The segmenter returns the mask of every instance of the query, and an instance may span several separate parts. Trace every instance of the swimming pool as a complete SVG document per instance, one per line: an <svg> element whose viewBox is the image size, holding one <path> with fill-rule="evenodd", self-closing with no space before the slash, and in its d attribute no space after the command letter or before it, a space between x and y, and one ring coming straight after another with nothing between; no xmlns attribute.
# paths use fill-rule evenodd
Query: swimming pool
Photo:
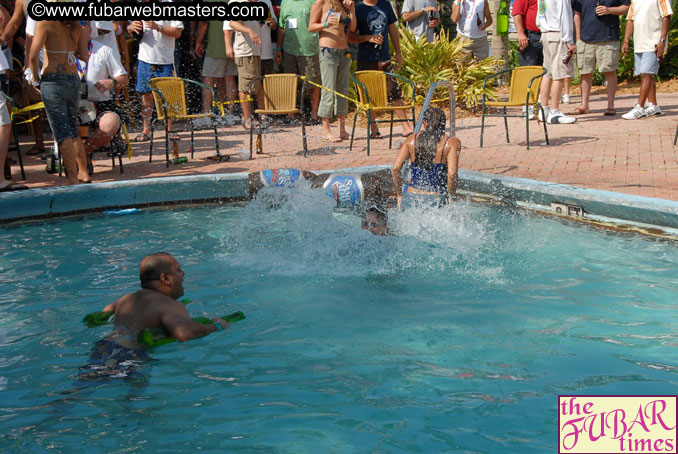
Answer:
<svg viewBox="0 0 678 454"><path fill-rule="evenodd" d="M0 450L20 453L59 452L208 452L259 453L555 452L557 440L557 394L677 394L677 250L674 243L607 233L515 211L460 202L439 210L415 209L390 216L395 236L379 238L359 229L359 219L351 214L331 212L332 199L304 187L282 193L268 190L250 205L148 211L125 217L94 216L0 229ZM160 249L176 255L186 273L185 288L191 314L223 314L242 309L247 319L204 339L159 347L135 378L83 383L75 379L93 344L111 328L89 329L78 323L83 315L135 288L139 258Z"/></svg>

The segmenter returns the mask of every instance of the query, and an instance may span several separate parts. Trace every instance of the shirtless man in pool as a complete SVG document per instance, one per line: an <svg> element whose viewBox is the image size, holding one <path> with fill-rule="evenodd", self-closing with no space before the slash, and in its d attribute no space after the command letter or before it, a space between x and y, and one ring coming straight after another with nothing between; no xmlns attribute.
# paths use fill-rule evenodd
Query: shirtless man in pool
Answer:
<svg viewBox="0 0 678 454"><path fill-rule="evenodd" d="M140 264L140 277L142 289L124 296L105 307L103 311L114 311L116 330L123 331L127 328L133 330L135 340L137 331L147 328L164 328L172 337L181 342L201 337L216 331L227 328L227 322L217 317L213 318L214 324L206 325L193 321L182 303L176 300L184 294L183 283L185 273L175 258L167 253L159 252L145 257ZM115 339L120 344L126 344L122 339Z"/></svg>

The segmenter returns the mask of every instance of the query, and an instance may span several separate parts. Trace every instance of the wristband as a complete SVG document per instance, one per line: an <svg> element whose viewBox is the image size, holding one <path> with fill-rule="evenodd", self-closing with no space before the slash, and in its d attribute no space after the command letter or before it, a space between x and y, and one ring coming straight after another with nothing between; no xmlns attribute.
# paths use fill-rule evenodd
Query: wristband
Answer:
<svg viewBox="0 0 678 454"><path fill-rule="evenodd" d="M278 46L276 47L276 51L281 51L283 50L282 47Z"/></svg>
<svg viewBox="0 0 678 454"><path fill-rule="evenodd" d="M423 9L422 7L421 12L424 13L426 12L424 7Z"/></svg>
<svg viewBox="0 0 678 454"><path fill-rule="evenodd" d="M116 88L118 84L118 82L115 78L111 78L111 79L113 82L113 88Z"/></svg>
<svg viewBox="0 0 678 454"><path fill-rule="evenodd" d="M223 328L219 322L217 321L215 321L213 322L216 327L217 332L218 331L222 331L223 329Z"/></svg>

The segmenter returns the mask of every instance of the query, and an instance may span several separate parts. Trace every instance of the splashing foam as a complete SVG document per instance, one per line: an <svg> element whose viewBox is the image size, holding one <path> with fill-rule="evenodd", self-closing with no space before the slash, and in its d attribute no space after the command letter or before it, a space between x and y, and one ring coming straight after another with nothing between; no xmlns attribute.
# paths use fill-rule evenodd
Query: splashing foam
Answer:
<svg viewBox="0 0 678 454"><path fill-rule="evenodd" d="M399 212L394 208L389 211L389 225L393 236L379 237L361 229L359 212L337 210L332 199L320 189L311 189L308 182L302 181L295 189L264 187L244 210L233 228L223 233L221 244L224 250L224 256L256 271L281 276L307 276L352 277L391 275L406 272L414 276L426 276L433 272L464 274L483 281L504 284L503 267L494 263L487 263L487 248L493 248L495 238L486 226L487 208L460 201L441 208L417 206Z"/></svg>

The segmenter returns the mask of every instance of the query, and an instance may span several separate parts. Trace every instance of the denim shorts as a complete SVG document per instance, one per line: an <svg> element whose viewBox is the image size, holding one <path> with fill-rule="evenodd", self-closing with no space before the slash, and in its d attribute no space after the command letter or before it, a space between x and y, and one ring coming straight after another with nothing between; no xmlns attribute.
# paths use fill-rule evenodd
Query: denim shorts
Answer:
<svg viewBox="0 0 678 454"><path fill-rule="evenodd" d="M645 74L652 74L654 75L658 74L659 66L659 60L654 52L644 52L640 53L634 53L635 60L634 69L634 75Z"/></svg>
<svg viewBox="0 0 678 454"><path fill-rule="evenodd" d="M79 136L77 125L78 106L80 98L80 80L78 76L73 74L54 73L42 74L40 89L48 121L56 142L60 143L69 138L78 138Z"/></svg>
<svg viewBox="0 0 678 454"><path fill-rule="evenodd" d="M161 65L151 64L138 60L136 91L139 93L148 93L152 91L148 83L151 79L158 77L170 77L174 76L174 65L172 64Z"/></svg>

